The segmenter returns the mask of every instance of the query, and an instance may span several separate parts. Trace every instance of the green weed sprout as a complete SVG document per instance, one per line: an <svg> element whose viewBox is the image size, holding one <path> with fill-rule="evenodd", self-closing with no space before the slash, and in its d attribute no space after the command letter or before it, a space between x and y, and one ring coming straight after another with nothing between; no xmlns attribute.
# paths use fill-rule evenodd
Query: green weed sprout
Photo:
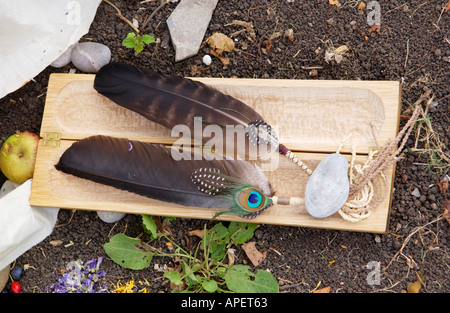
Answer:
<svg viewBox="0 0 450 313"><path fill-rule="evenodd" d="M142 35L142 36L138 34L136 35L133 31L132 33L128 33L127 37L122 41L122 45L127 48L132 48L138 53L140 53L143 49L145 44L149 44L155 42L155 38L153 36L147 35Z"/></svg>

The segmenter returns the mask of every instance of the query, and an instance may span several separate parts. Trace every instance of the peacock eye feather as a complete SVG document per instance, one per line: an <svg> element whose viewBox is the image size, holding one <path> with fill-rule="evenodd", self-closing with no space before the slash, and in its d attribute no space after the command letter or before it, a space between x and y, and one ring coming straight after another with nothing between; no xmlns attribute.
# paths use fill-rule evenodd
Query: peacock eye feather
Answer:
<svg viewBox="0 0 450 313"><path fill-rule="evenodd" d="M236 187L231 190L232 199L232 203L230 206L231 211L235 214L247 219L251 219L255 218L272 205L272 200L267 197L258 189L253 186L249 185L244 186Z"/></svg>
<svg viewBox="0 0 450 313"><path fill-rule="evenodd" d="M257 188L251 185L236 180L223 174L217 168L200 168L193 172L191 176L192 182L197 185L197 189L201 192L211 196L224 197L230 201L229 210L220 212L215 215L214 218L219 215L229 213L237 215L247 219L251 219L255 218L265 210L272 205L272 200L267 197Z"/></svg>

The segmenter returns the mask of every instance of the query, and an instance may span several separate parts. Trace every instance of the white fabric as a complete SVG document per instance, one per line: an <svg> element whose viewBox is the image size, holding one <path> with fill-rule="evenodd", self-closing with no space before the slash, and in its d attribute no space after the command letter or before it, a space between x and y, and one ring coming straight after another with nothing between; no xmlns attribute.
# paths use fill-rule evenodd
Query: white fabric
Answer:
<svg viewBox="0 0 450 313"><path fill-rule="evenodd" d="M48 66L84 35L88 32L101 0L0 0L0 98L16 90L33 78Z"/></svg>
<svg viewBox="0 0 450 313"><path fill-rule="evenodd" d="M20 185L13 183L10 181L6 181L0 190L0 270L4 268L24 253L50 235L56 222L59 209L30 206L29 201L32 181L31 179Z"/></svg>

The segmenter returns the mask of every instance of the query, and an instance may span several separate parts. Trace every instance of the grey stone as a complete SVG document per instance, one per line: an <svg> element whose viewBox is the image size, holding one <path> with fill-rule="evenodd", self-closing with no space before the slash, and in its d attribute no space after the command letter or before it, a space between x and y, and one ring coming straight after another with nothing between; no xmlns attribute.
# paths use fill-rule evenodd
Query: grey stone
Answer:
<svg viewBox="0 0 450 313"><path fill-rule="evenodd" d="M420 198L421 194L418 188L415 188L411 193L411 195L415 196L416 198Z"/></svg>
<svg viewBox="0 0 450 313"><path fill-rule="evenodd" d="M78 44L78 40L76 43L72 45L62 54L54 61L50 64L52 67L59 68L63 67L67 65L71 62L71 55L73 48Z"/></svg>
<svg viewBox="0 0 450 313"><path fill-rule="evenodd" d="M305 205L309 214L317 218L324 218L332 215L341 209L348 199L349 191L348 166L348 161L341 154L335 153L327 156L320 162L308 180L305 190Z"/></svg>
<svg viewBox="0 0 450 313"><path fill-rule="evenodd" d="M97 211L97 213L100 219L105 222L108 223L114 223L122 219L126 214L124 213L117 212L113 212Z"/></svg>
<svg viewBox="0 0 450 313"><path fill-rule="evenodd" d="M111 58L111 52L109 48L105 45L99 43L91 42L82 42L75 46L71 54L71 60L75 67L76 67L81 71L89 73L96 73L102 67L110 62Z"/></svg>
<svg viewBox="0 0 450 313"><path fill-rule="evenodd" d="M175 9L166 21L170 32L171 40L176 52L175 61L177 62L193 56L197 54L202 42L218 0L182 0Z"/></svg>

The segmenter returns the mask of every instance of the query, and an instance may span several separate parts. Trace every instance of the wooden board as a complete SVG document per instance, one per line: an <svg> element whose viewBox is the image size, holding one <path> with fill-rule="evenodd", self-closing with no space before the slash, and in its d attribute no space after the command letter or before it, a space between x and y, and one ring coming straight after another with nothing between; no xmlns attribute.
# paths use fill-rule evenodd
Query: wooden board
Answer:
<svg viewBox="0 0 450 313"><path fill-rule="evenodd" d="M386 81L325 81L201 78L194 78L239 99L259 112L272 127L277 130L281 142L293 151L334 152L346 137L352 135L341 151L351 153L353 139L357 147L357 152L367 154L370 148L375 146L373 135L375 135L379 144L383 145L390 139L394 138L398 130L399 114L399 83ZM171 144L177 139L170 136L171 131L157 124L147 120L138 114L120 107L96 92L93 88L94 74L51 74L41 129L41 137L47 132L60 132L63 139L81 139L93 134L118 135L143 141L167 144Z"/></svg>
<svg viewBox="0 0 450 313"><path fill-rule="evenodd" d="M92 87L94 75L78 74L51 74L41 130L41 141L39 146L30 200L31 205L39 206L145 214L190 218L211 219L217 210L187 207L154 200L110 187L88 181L59 172L54 167L62 153L76 140L96 134L102 134L156 143L172 144L177 138L171 138L168 130L118 106L95 92ZM371 123L380 145L395 137L398 129L399 109L399 84L394 82L324 81L232 79L205 78L200 80L240 99L256 109L273 125L279 124L281 142L294 151L302 151L299 155L313 169L328 152L334 152L350 132L357 143L358 162L364 162L370 148L376 145L369 137L373 135L366 124ZM388 169L388 195L383 202L368 219L357 223L346 222L338 213L324 219L315 219L308 214L304 206L275 205L251 222L379 233L385 232L388 226L394 167ZM274 187L278 196L290 196L303 197L308 176L282 156L276 155L269 161L260 164ZM239 217L224 215L218 219L232 221L247 221ZM342 147L342 152L351 152L351 143ZM376 198L382 191L382 183L376 186ZM290 125L282 123L282 119L289 120ZM51 139L56 134L57 140ZM340 132L347 133L343 137ZM309 121L293 123L302 120Z"/></svg>

